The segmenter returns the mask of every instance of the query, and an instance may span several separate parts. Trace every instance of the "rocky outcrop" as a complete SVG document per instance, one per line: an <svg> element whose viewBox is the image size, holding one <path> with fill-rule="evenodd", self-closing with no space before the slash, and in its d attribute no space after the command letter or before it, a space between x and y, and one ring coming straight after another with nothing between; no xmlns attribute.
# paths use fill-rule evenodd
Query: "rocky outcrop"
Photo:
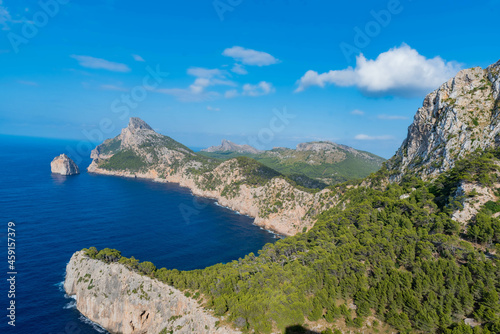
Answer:
<svg viewBox="0 0 500 334"><path fill-rule="evenodd" d="M65 154L61 154L53 159L51 163L51 172L56 174L67 175L72 175L79 174L80 172L78 167L75 162L71 159Z"/></svg>
<svg viewBox="0 0 500 334"><path fill-rule="evenodd" d="M77 309L87 318L99 324L111 333L135 334L154 333L204 333L233 334L241 333L225 326L218 326L220 319L213 316L199 304L197 300L187 297L180 291L150 277L142 276L122 265L117 263L108 264L101 261L88 258L81 251L74 254L67 266L64 288L68 295L75 296Z"/></svg>
<svg viewBox="0 0 500 334"><path fill-rule="evenodd" d="M247 144L243 145L236 144L228 140L224 139L223 139L220 146L212 146L206 149L203 149L200 151L205 152L231 152L244 153L257 154L261 152L261 151Z"/></svg>
<svg viewBox="0 0 500 334"><path fill-rule="evenodd" d="M496 146L500 143L500 61L484 69L479 67L463 70L439 88L427 96L409 128L407 137L393 158L388 161L389 170L393 171L392 180L397 182L406 173L417 175L425 179L431 179L454 166L456 161L477 149L483 149Z"/></svg>
<svg viewBox="0 0 500 334"><path fill-rule="evenodd" d="M314 222L313 217L318 213L334 205L339 195L328 189L313 193L298 189L282 176L277 176L259 184L252 184L252 177L260 177L265 170L257 170L250 176L246 166L241 166L238 159L230 159L222 163L196 154L186 147L172 139L157 133L137 120L131 121L129 126L121 131L120 135L101 144L92 153L93 162L88 168L89 172L115 176L147 178L159 182L174 182L190 189L194 195L216 199L219 204L241 213L255 218L255 224L284 235L293 235L311 227ZM109 168L108 162L127 151L127 158L134 157L134 161L141 164L140 168L132 170L129 163L122 166Z"/></svg>

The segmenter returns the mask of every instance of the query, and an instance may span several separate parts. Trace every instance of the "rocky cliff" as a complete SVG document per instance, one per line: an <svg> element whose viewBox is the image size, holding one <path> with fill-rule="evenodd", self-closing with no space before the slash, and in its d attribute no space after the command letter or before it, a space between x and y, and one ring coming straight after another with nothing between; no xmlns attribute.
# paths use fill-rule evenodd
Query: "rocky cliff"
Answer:
<svg viewBox="0 0 500 334"><path fill-rule="evenodd" d="M490 147L497 146L500 142L499 134L500 130L500 61L484 69L478 67L462 70L453 78L449 80L427 96L409 128L407 137L395 155L388 163L389 169L393 172L392 180L400 180L405 173L418 175L424 179L431 179L454 166L456 161L477 149L484 149Z"/></svg>
<svg viewBox="0 0 500 334"><path fill-rule="evenodd" d="M51 163L51 172L54 173L64 175L72 175L79 174L80 172L78 167L75 162L71 159L65 154L61 154L53 159Z"/></svg>
<svg viewBox="0 0 500 334"><path fill-rule="evenodd" d="M139 275L122 265L117 263L107 264L101 261L88 258L81 251L74 254L67 266L64 287L67 294L76 297L77 308L85 317L99 324L111 333L136 334L149 333L153 334L162 333L209 333L230 334L241 333L225 326L218 326L220 319L213 316L200 305L197 300L187 297L180 291L149 277Z"/></svg>
<svg viewBox="0 0 500 334"><path fill-rule="evenodd" d="M145 178L160 182L174 182L190 189L194 195L216 199L223 206L255 218L255 224L285 235L293 235L311 227L316 214L333 205L332 202L339 196L328 188L316 193L299 189L294 183L279 173L249 158L236 158L222 162L199 155L169 137L157 133L140 119L132 118L127 128L123 129L120 135L112 139L107 140L92 151L93 163L88 167L88 172L110 175Z"/></svg>
<svg viewBox="0 0 500 334"><path fill-rule="evenodd" d="M224 139L223 139L220 146L212 146L206 149L201 150L201 151L206 152L235 152L242 153L257 154L261 151L249 145L242 145L236 144L228 140Z"/></svg>

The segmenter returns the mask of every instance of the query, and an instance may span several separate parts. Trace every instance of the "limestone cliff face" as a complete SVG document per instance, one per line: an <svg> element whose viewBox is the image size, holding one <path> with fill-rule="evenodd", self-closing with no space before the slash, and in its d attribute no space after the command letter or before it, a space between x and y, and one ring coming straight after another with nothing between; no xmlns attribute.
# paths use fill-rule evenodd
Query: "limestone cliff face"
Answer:
<svg viewBox="0 0 500 334"><path fill-rule="evenodd" d="M107 264L101 261L88 258L81 252L77 252L72 257L66 268L66 276L64 287L67 294L76 297L77 309L89 319L99 324L111 333L136 334L156 334L161 332L186 333L213 333L226 334L241 333L230 328L222 326L216 326L216 321L220 320L201 307L196 300L186 297L181 291L148 277L142 276L117 263Z"/></svg>
<svg viewBox="0 0 500 334"><path fill-rule="evenodd" d="M460 71L456 76L428 95L414 118L413 124L409 127L407 137L395 155L388 163L388 168L394 172L393 180L400 180L405 173L415 174L425 179L431 179L454 166L455 162L474 150L497 146L500 142L500 74L500 61L484 69L478 67Z"/></svg>
<svg viewBox="0 0 500 334"><path fill-rule="evenodd" d="M54 173L64 175L72 175L79 174L80 172L78 167L75 162L71 159L65 154L61 154L53 159L51 163L51 172Z"/></svg>
<svg viewBox="0 0 500 334"><path fill-rule="evenodd" d="M159 182L174 182L190 189L194 195L216 199L222 205L241 213L255 218L255 224L285 235L293 235L311 227L314 215L334 205L337 195L329 189L313 194L296 188L281 176L274 177L264 184L252 184L246 171L235 158L221 163L218 161L197 155L189 149L170 138L157 133L141 120L132 118L129 126L121 131L120 135L101 144L92 153L93 162L88 168L88 172L117 176L146 178ZM140 168L133 170L128 167L130 163L121 166L110 168L110 161L125 153L135 161L140 164ZM254 173L259 176L259 170Z"/></svg>

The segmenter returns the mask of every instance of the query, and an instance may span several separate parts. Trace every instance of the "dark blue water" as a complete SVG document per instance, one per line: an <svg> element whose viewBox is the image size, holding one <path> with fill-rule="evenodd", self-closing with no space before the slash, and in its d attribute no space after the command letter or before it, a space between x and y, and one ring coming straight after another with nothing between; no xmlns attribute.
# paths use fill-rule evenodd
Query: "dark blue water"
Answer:
<svg viewBox="0 0 500 334"><path fill-rule="evenodd" d="M66 147L75 143L66 141L0 136L0 309L0 333L58 333L75 334L97 333L98 329L84 320L61 290L60 283L64 280L65 266L75 251L92 246L99 248L109 247L121 250L124 256L133 256L142 261L152 261L157 267L176 268L182 270L201 268L220 262L227 262L241 257L250 252L256 252L266 243L276 241L273 235L253 225L253 220L216 205L214 201L193 197L188 190L173 184L163 184L142 180L87 174L85 170L91 159L86 159L79 165L83 174L67 177L52 175L50 171L50 161L56 156L66 151ZM8 221L14 221L16 225L16 327L7 326L8 289L7 278L7 225Z"/></svg>

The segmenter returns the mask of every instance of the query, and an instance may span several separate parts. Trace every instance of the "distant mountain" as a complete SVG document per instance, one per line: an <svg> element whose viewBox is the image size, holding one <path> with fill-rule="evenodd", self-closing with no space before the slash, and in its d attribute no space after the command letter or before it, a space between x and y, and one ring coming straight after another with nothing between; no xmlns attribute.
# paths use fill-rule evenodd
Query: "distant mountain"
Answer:
<svg viewBox="0 0 500 334"><path fill-rule="evenodd" d="M228 159L243 155L250 157L279 172L294 177L301 175L328 184L334 184L357 178L363 178L376 171L381 167L385 159L370 153L362 151L346 146L327 141L318 141L298 144L296 149L282 148L277 148L267 151L262 151L258 153L240 152L233 150L214 151L204 150L202 154L208 157L223 159Z"/></svg>
<svg viewBox="0 0 500 334"><path fill-rule="evenodd" d="M200 150L203 152L210 152L208 153L217 152L233 152L242 153L257 154L261 151L249 145L239 145L225 139L223 139L220 146L212 146L206 149Z"/></svg>

